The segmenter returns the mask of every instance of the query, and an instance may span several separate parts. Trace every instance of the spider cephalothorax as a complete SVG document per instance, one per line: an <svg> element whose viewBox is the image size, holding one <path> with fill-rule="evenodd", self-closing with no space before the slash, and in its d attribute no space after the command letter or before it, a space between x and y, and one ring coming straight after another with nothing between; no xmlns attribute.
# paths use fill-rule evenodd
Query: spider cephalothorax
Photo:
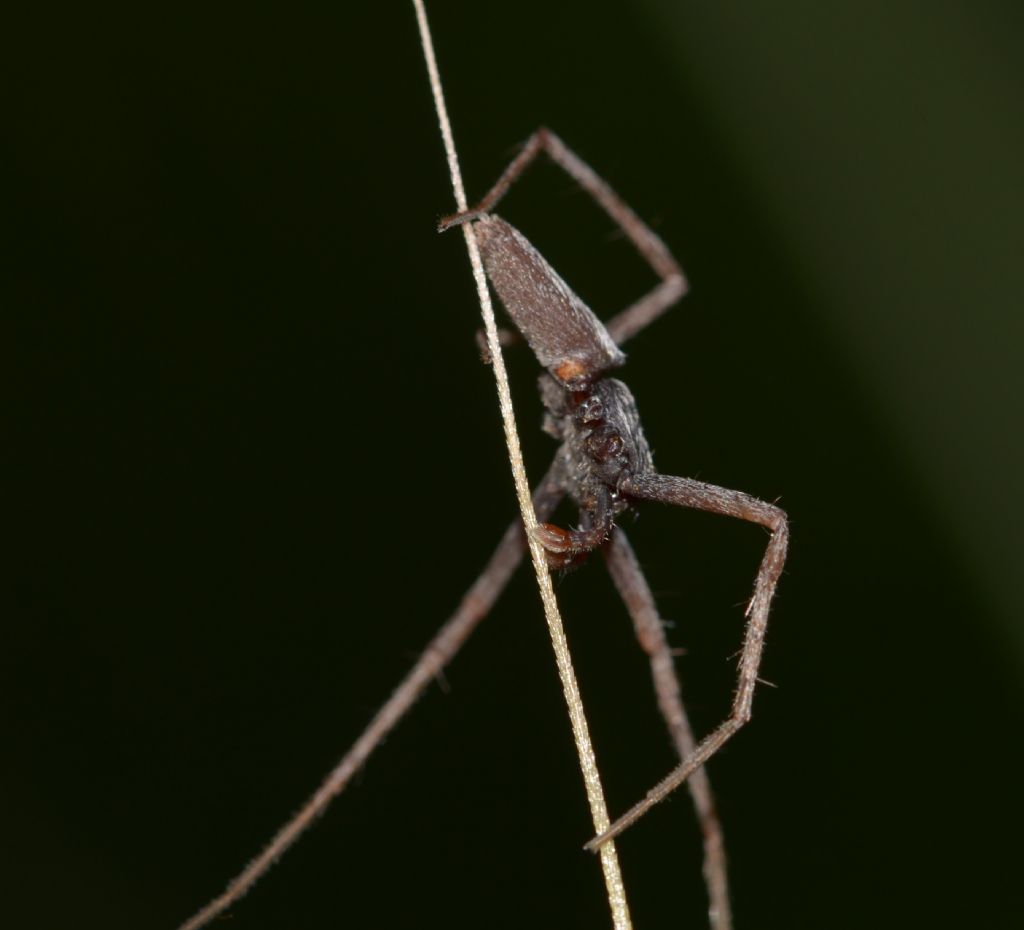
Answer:
<svg viewBox="0 0 1024 930"><path fill-rule="evenodd" d="M575 382L571 387L563 385L553 375L545 374L540 377L540 393L546 409L544 430L563 442L557 456L566 493L580 509L580 528L568 532L551 524L544 524L538 534L553 568L578 563L590 551L601 545L611 532L615 518L631 505L621 489L622 481L654 470L651 453L643 432L634 398L624 382L608 377L599 377L588 383Z"/></svg>

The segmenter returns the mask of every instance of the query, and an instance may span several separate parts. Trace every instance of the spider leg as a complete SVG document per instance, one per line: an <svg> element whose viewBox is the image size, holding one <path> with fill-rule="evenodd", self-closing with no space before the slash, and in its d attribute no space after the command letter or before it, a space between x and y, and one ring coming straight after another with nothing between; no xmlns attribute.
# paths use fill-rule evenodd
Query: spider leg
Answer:
<svg viewBox="0 0 1024 930"><path fill-rule="evenodd" d="M655 600L633 549L621 527L616 527L603 550L609 573L633 621L638 642L649 658L658 705L680 759L689 760L696 748L696 741L682 701L680 684ZM704 857L703 871L709 899L709 916L712 930L730 930L732 924L723 833L706 769L702 767L694 771L687 782L703 837Z"/></svg>
<svg viewBox="0 0 1024 930"><path fill-rule="evenodd" d="M327 808L440 672L455 656L467 638L489 612L522 559L527 546L521 521L517 518L506 530L484 569L463 597L458 607L431 640L413 666L353 745L296 814L281 827L268 844L228 885L226 889L180 926L179 930L196 930L237 902L269 869L274 863ZM549 517L564 495L561 463L556 461L538 485L533 496L535 510L541 519Z"/></svg>
<svg viewBox="0 0 1024 930"><path fill-rule="evenodd" d="M647 796L614 822L607 830L586 844L587 850L596 851L605 842L619 834L691 776L750 719L753 696L762 653L769 608L784 564L788 539L788 523L785 513L779 508L741 492L726 489L685 478L652 474L638 475L622 483L620 490L631 498L654 501L727 515L767 527L772 534L759 568L752 597L746 612L748 619L740 660L737 686L729 716L689 754L677 768L648 792Z"/></svg>
<svg viewBox="0 0 1024 930"><path fill-rule="evenodd" d="M539 522L534 534L541 543L549 557L549 564L553 567L562 567L562 556L572 557L586 554L602 545L608 538L614 526L614 516L605 495L597 498L594 514L581 513L581 527L575 530L566 530L549 523Z"/></svg>
<svg viewBox="0 0 1024 930"><path fill-rule="evenodd" d="M439 227L442 231L460 223L475 220L491 212L512 185L542 151L580 185L622 230L642 257L662 280L653 290L607 322L606 327L615 343L621 344L646 327L682 297L687 289L687 283L680 267L662 240L636 214L605 180L548 129L541 127L533 133L520 152L506 168L489 192L471 210L442 219Z"/></svg>
<svg viewBox="0 0 1024 930"><path fill-rule="evenodd" d="M523 336L516 330L498 327L497 331L499 344L503 349L511 347L523 342ZM483 328L479 328L474 335L481 360L486 364L490 364L492 360L487 340L486 332Z"/></svg>

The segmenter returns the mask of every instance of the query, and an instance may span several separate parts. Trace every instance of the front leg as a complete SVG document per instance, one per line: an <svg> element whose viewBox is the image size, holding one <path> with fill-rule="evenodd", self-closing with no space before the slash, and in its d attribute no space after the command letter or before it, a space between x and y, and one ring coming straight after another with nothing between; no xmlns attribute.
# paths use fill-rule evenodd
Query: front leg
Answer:
<svg viewBox="0 0 1024 930"><path fill-rule="evenodd" d="M729 715L675 770L648 792L647 796L614 822L609 829L586 844L587 850L597 851L602 844L615 837L673 791L696 771L750 719L753 696L762 654L769 609L784 565L788 541L788 520L781 509L744 493L726 489L689 479L648 473L622 482L621 491L632 499L653 501L726 515L767 527L772 534L759 568L752 597L746 611L748 621L741 654L737 688Z"/></svg>

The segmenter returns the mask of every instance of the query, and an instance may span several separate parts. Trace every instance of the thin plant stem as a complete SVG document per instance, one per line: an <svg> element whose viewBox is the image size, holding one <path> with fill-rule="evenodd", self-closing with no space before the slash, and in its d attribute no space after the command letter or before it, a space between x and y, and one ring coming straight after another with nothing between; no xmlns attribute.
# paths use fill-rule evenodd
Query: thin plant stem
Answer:
<svg viewBox="0 0 1024 930"><path fill-rule="evenodd" d="M543 549L536 536L537 523L525 470L496 323L475 232L471 223L464 223L462 228L475 281L496 383L506 443L520 509L569 714L595 831L600 835L606 831L610 823L589 731ZM423 1L413 0L426 64L458 211L463 213L468 207ZM631 923L624 885L614 844L610 842L601 845L600 856L609 904L616 930L629 930Z"/></svg>

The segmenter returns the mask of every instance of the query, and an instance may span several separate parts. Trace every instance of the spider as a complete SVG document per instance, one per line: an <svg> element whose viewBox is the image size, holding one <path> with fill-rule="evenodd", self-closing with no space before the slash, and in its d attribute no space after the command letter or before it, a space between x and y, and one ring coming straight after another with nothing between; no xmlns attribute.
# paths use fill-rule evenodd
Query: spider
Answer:
<svg viewBox="0 0 1024 930"><path fill-rule="evenodd" d="M561 442L553 463L532 494L539 523L537 533L551 568L574 566L598 549L632 618L639 643L649 657L658 705L682 762L645 797L585 847L595 852L684 782L688 785L704 840L704 871L713 930L729 930L731 922L723 837L704 763L749 720L770 605L784 564L788 535L787 519L782 509L743 493L656 472L634 400L625 384L609 375L626 361L620 345L655 320L682 297L688 287L681 269L664 244L589 166L548 129L537 129L476 208L442 219L439 232L464 223L474 223L488 278L516 326L545 370L538 384L545 409L544 430ZM771 532L746 612L748 620L739 663L738 682L729 716L701 742L696 742L682 703L679 683L655 601L632 548L616 517L645 500L722 514L761 525ZM603 324L519 231L492 212L509 188L542 152L576 181L619 226L662 281L650 293ZM227 888L179 929L194 930L238 900L328 805L455 654L498 598L526 551L526 538L519 520L508 527L477 580L357 741L299 811ZM579 509L579 527L570 531L545 522L566 495Z"/></svg>

